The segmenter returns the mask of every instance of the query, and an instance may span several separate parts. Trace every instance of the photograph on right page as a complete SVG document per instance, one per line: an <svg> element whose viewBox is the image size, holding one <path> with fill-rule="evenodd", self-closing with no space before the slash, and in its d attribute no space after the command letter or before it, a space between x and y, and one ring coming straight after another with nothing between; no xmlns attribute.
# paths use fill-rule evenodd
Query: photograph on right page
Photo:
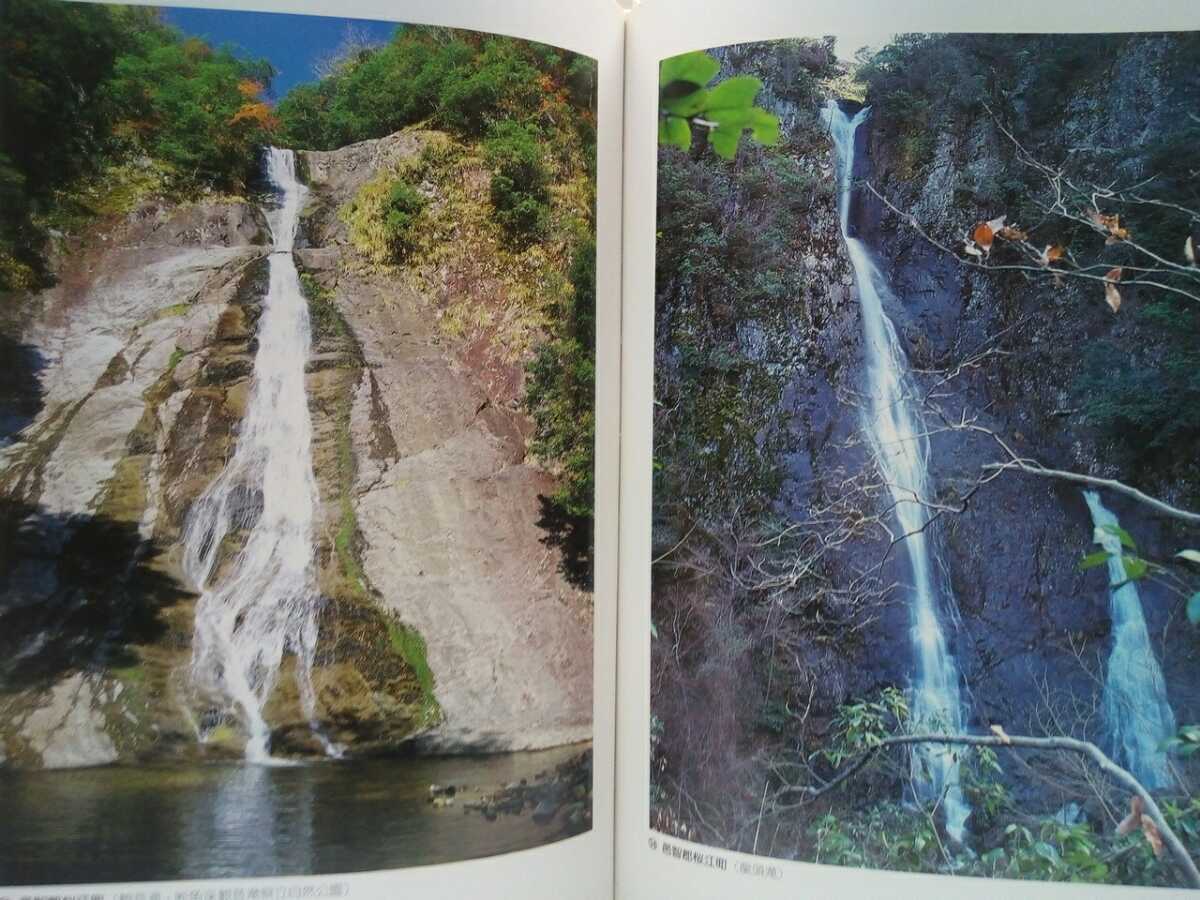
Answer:
<svg viewBox="0 0 1200 900"><path fill-rule="evenodd" d="M657 184L650 784L651 829L728 850L806 862L965 876L1200 888L1200 459L1200 33L1080 34L893 34L869 32L735 45L675 56L661 62Z"/></svg>

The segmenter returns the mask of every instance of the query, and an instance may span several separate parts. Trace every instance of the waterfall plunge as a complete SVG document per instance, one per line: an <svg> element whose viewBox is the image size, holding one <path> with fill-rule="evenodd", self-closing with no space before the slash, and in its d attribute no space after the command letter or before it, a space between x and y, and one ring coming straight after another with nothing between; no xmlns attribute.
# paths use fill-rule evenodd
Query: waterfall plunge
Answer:
<svg viewBox="0 0 1200 900"><path fill-rule="evenodd" d="M232 459L189 511L183 537L185 572L201 593L196 609L191 670L192 683L206 699L223 699L226 713L236 715L247 732L246 758L253 761L268 761L270 732L262 713L287 651L296 656L296 676L304 711L312 723L316 704L310 674L318 633L313 521L318 495L311 459L312 428L303 375L311 344L309 316L292 253L306 188L296 179L294 153L270 147L266 154L266 174L280 196L280 206L268 213L273 242L268 292L262 306L249 400ZM232 559L226 558L226 537L245 530L243 546ZM337 750L321 738L329 753Z"/></svg>
<svg viewBox="0 0 1200 900"><path fill-rule="evenodd" d="M866 107L851 119L832 99L823 112L836 151L839 185L839 209L843 237L854 272L863 320L869 405L863 423L882 477L888 483L912 576L908 590L912 641L916 663L911 700L911 719L918 728L955 733L964 731L959 673L941 624L932 546L925 531L930 515L921 501L931 497L928 467L929 447L917 411L911 404L907 363L893 324L884 312L883 299L891 290L864 243L852 236L849 222L856 130L870 112ZM958 751L946 745L919 745L912 754L912 779L915 792L925 800L943 806L947 833L961 842L969 809L960 791Z"/></svg>
<svg viewBox="0 0 1200 900"><path fill-rule="evenodd" d="M1103 694L1103 709L1106 735L1115 760L1127 768L1147 787L1168 787L1173 781L1163 743L1175 734L1176 719L1167 699L1164 677L1151 645L1137 585L1128 579L1121 557L1121 537L1106 530L1106 526L1118 526L1118 520L1103 504L1098 493L1085 490L1084 495L1094 524L1096 540L1110 555L1107 564L1110 583L1110 603L1113 640Z"/></svg>

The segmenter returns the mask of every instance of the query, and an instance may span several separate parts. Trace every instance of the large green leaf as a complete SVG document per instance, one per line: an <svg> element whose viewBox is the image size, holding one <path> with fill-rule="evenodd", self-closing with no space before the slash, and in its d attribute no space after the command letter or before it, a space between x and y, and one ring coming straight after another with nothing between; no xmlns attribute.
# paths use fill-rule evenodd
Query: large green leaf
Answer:
<svg viewBox="0 0 1200 900"><path fill-rule="evenodd" d="M709 105L710 115L718 110L729 109L747 109L752 107L754 99L762 86L762 81L752 76L743 75L729 78L712 88L709 94Z"/></svg>
<svg viewBox="0 0 1200 900"><path fill-rule="evenodd" d="M674 115L685 117L691 117L703 112L708 107L709 91L701 88L685 94L671 96L666 93L663 94L661 104L664 110Z"/></svg>
<svg viewBox="0 0 1200 900"><path fill-rule="evenodd" d="M664 59L660 65L660 87L664 87L678 81L690 82L698 86L703 86L714 78L720 69L720 63L713 57L704 51L695 51Z"/></svg>
<svg viewBox="0 0 1200 900"><path fill-rule="evenodd" d="M671 146L675 146L686 151L691 147L692 131L687 119L675 116L667 116L659 120L659 143Z"/></svg>
<svg viewBox="0 0 1200 900"><path fill-rule="evenodd" d="M714 151L721 157L727 160L733 159L736 153L742 130L739 126L721 125L709 130L709 142Z"/></svg>

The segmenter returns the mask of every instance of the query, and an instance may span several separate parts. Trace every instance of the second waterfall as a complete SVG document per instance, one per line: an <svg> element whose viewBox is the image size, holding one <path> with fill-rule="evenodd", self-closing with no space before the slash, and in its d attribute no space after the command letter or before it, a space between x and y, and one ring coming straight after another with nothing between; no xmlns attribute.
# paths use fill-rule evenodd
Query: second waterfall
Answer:
<svg viewBox="0 0 1200 900"><path fill-rule="evenodd" d="M867 107L851 117L832 99L824 112L836 154L839 186L839 211L843 237L854 272L863 323L868 404L864 412L864 425L876 462L894 502L893 513L912 577L907 589L915 670L912 683L911 720L917 730L962 733L964 720L959 671L951 653L943 624L942 608L953 610L952 598L940 596L932 542L926 531L930 515L926 503L931 497L929 470L929 443L914 405L906 357L883 302L891 290L864 243L853 235L850 219L857 128L870 115ZM917 796L944 809L947 833L961 841L970 811L960 788L958 752L948 745L918 745L912 756L912 783Z"/></svg>
<svg viewBox="0 0 1200 900"><path fill-rule="evenodd" d="M270 147L266 152L266 173L279 201L268 213L273 242L268 287L259 322L249 401L237 438L236 450L221 473L195 503L188 516L184 536L186 574L200 592L194 627L191 682L207 703L220 706L221 717L233 717L247 733L246 758L253 761L270 760L270 730L262 713L287 652L295 655L299 695L311 722L316 707L310 675L318 635L314 521L318 493L311 458L312 426L304 379L311 343L309 315L292 252L306 189L296 178L294 152ZM234 538L241 550L229 551Z"/></svg>

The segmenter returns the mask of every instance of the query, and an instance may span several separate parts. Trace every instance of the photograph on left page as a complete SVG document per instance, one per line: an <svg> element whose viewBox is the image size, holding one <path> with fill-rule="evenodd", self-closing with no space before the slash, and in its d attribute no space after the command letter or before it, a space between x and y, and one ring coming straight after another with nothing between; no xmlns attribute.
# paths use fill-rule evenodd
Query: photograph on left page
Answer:
<svg viewBox="0 0 1200 900"><path fill-rule="evenodd" d="M15 0L0 6L0 788L0 886L324 874L444 863L542 846L590 830L592 818L596 61L533 41L447 28L283 14Z"/></svg>

